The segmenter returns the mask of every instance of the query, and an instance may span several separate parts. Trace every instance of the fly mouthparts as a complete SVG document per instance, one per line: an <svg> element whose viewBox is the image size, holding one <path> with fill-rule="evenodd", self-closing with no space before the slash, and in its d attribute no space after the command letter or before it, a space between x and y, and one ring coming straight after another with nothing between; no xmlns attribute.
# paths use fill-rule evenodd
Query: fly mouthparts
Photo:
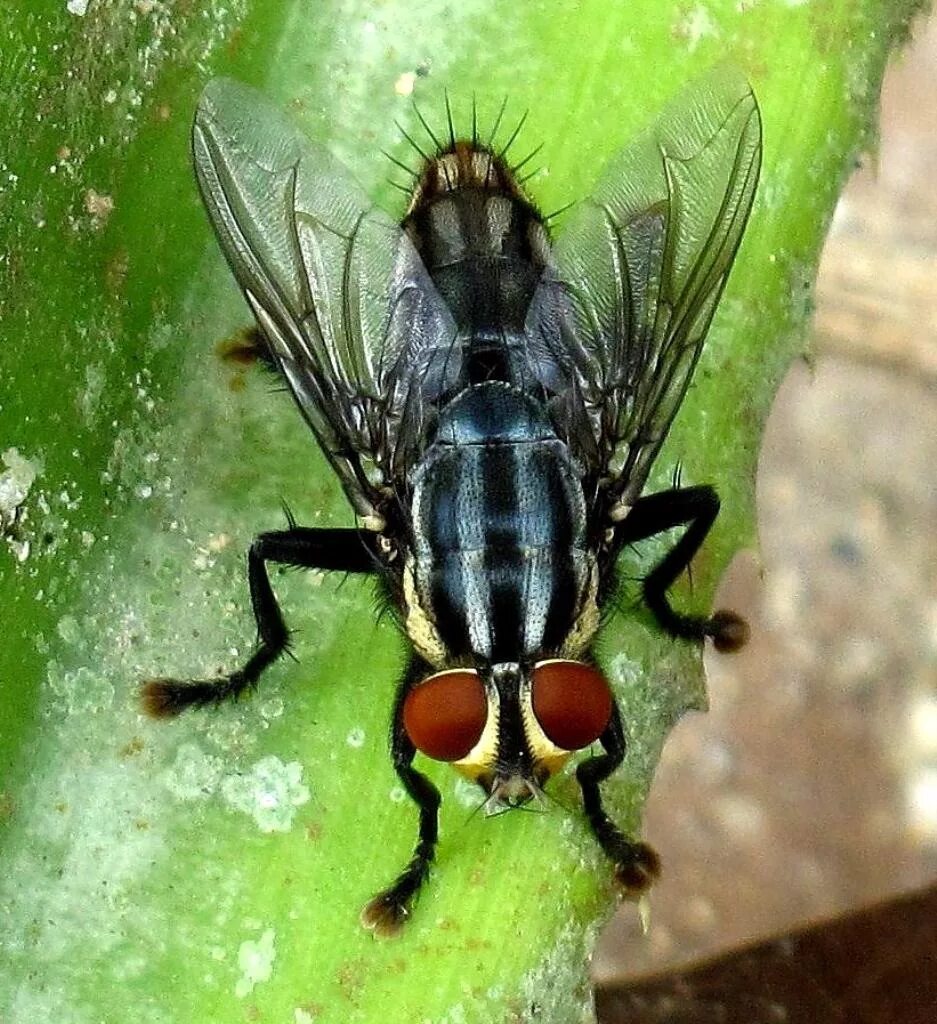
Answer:
<svg viewBox="0 0 937 1024"><path fill-rule="evenodd" d="M538 811L545 809L546 799L542 789L536 782L523 776L515 775L496 780L491 792L484 804L484 812L486 817L496 816L510 810L524 808L532 799L536 801Z"/></svg>

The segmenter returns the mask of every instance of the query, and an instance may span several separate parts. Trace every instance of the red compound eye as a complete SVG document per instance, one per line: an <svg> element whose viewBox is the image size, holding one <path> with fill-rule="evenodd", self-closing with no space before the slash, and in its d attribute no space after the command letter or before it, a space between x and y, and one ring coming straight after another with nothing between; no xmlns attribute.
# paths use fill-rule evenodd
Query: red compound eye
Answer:
<svg viewBox="0 0 937 1024"><path fill-rule="evenodd" d="M564 660L552 660L536 664L532 674L532 702L534 714L547 737L557 746L565 750L579 750L589 745L600 737L608 724L612 710L612 696L607 682L597 669L579 662Z"/></svg>
<svg viewBox="0 0 937 1024"><path fill-rule="evenodd" d="M403 721L405 731L416 748L427 756L439 761L454 761L465 757L481 737L487 718L487 701L484 687L478 673L472 670L458 669L437 673L420 683L404 698Z"/></svg>

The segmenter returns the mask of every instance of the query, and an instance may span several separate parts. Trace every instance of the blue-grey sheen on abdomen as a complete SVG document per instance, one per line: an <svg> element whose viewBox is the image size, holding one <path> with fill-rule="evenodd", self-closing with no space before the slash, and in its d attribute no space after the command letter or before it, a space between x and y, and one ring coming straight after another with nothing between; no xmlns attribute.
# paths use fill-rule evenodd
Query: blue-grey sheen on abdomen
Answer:
<svg viewBox="0 0 937 1024"><path fill-rule="evenodd" d="M588 576L585 505L580 480L565 445L556 435L539 402L507 381L491 381L468 386L442 409L435 438L414 476L413 509L415 527L414 564L417 591L447 647L458 656L480 656L497 662L559 649L577 613Z"/></svg>

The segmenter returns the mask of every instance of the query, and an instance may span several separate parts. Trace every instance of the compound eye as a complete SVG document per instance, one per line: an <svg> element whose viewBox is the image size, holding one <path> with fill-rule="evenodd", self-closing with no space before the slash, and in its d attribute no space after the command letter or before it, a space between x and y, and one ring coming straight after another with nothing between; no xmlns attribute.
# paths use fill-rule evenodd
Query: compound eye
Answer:
<svg viewBox="0 0 937 1024"><path fill-rule="evenodd" d="M486 723L488 708L484 686L477 672L471 670L457 669L438 673L426 679L409 692L404 700L402 715L405 731L417 750L429 757L441 761L456 761L466 756L480 739Z"/></svg>
<svg viewBox="0 0 937 1024"><path fill-rule="evenodd" d="M564 750L578 750L588 746L600 737L607 727L612 711L612 695L607 682L597 669L579 662L564 660L551 660L536 664L532 674L532 704L534 713L544 733L552 743Z"/></svg>

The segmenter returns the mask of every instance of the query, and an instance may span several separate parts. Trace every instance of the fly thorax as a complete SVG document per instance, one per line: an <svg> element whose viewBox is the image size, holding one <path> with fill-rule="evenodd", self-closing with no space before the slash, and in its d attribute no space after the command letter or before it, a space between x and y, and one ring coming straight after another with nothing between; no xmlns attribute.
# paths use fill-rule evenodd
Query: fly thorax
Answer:
<svg viewBox="0 0 937 1024"><path fill-rule="evenodd" d="M412 573L409 583L415 640L422 653L427 647L427 620L450 657L476 658L492 663L526 660L543 651L565 651L571 632L578 651L592 631L595 580L594 559L587 545L586 507L579 474L563 442L555 434L539 402L505 382L488 382L468 387L440 411L437 436L412 476Z"/></svg>

